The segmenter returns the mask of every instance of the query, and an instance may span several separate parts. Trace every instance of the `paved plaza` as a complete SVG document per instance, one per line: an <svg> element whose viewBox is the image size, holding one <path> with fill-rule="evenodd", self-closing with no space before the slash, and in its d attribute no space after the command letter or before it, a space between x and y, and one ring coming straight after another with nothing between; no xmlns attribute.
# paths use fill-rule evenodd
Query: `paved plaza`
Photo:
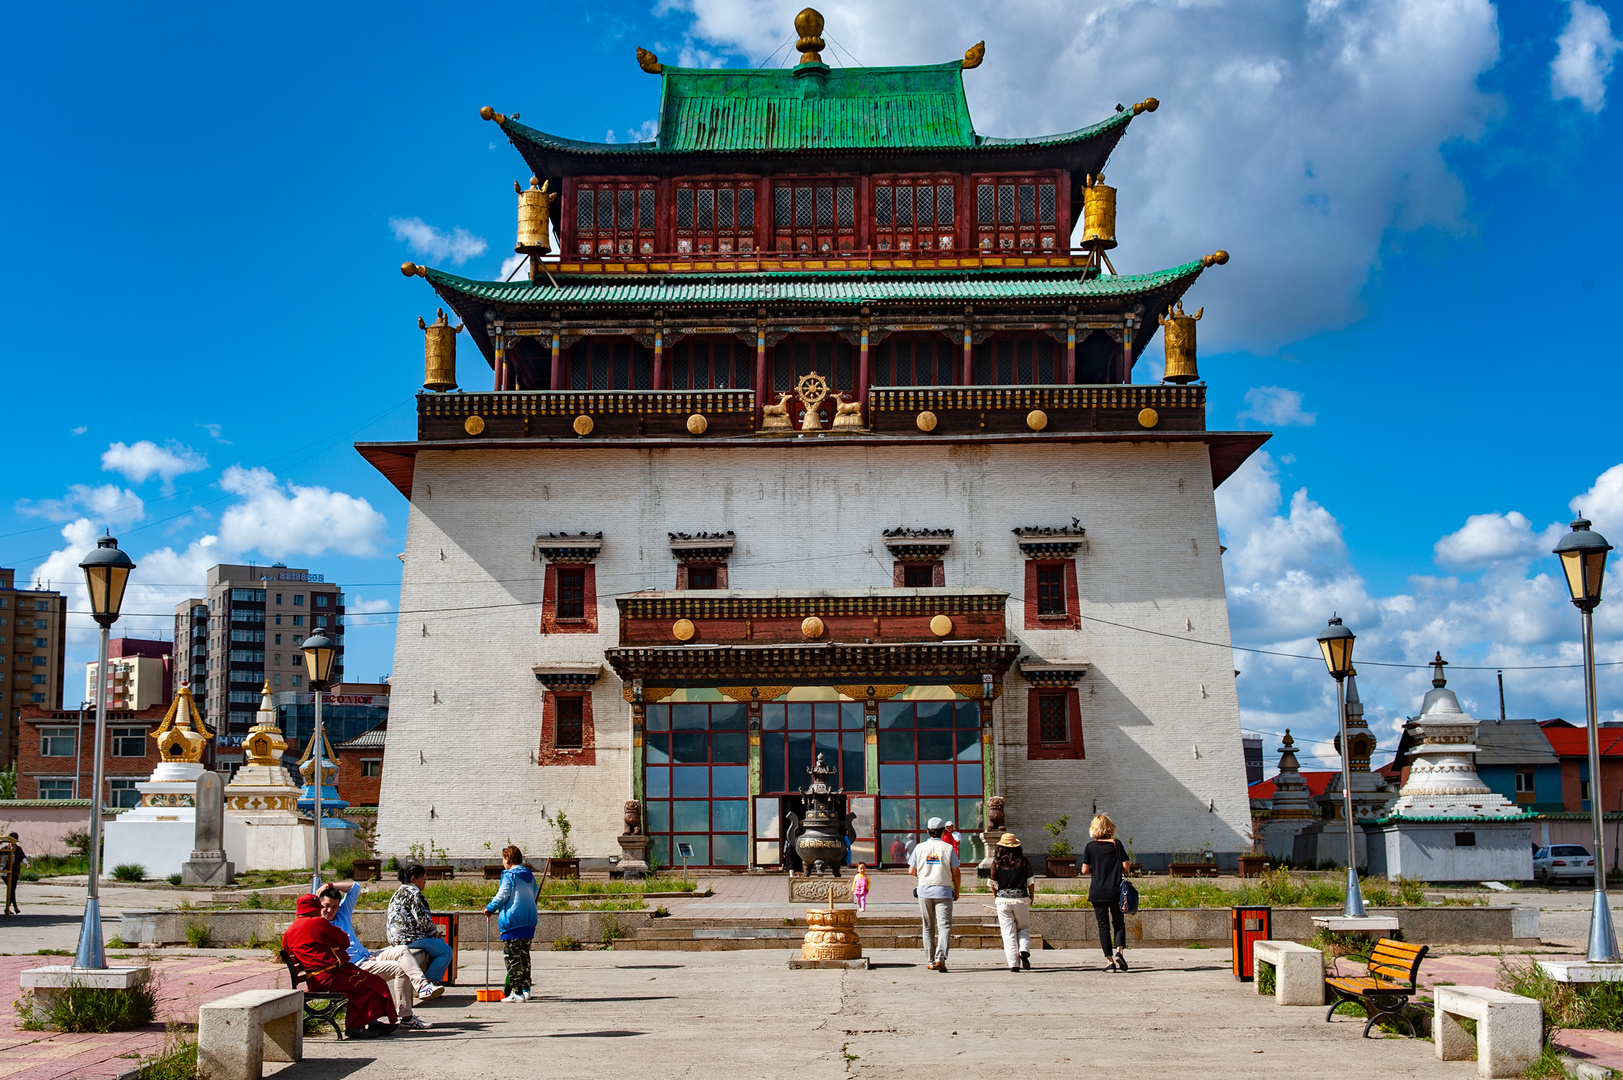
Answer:
<svg viewBox="0 0 1623 1080"><path fill-rule="evenodd" d="M996 950L957 949L946 975L927 971L916 951L877 951L868 971L788 971L788 948L729 952L550 952L537 943L534 1000L522 1005L472 1002L486 960L482 941L459 956L462 984L419 1011L433 1029L383 1040L338 1043L329 1037L309 1038L305 1062L266 1069L289 1080L352 1077L607 1077L631 1067L646 1077L910 1077L1058 1066L1085 1075L1168 1077L1252 1076L1263 1070L1299 1077L1473 1077L1472 1064L1436 1062L1431 1042L1396 1038L1360 1039L1361 1021L1324 1022L1324 1009L1278 1007L1232 978L1227 949L1131 949L1132 972L1104 974L1097 950L1043 950L1034 955L1035 971L1011 976ZM112 1080L163 1044L163 1027L116 1035L60 1035L16 1029L8 992L0 995L0 1077L4 1080ZM287 985L285 971L257 950L164 950L152 955L163 989L163 1018L195 1022L197 1004L249 988ZM13 988L22 968L62 959L19 954L74 945L83 894L69 883L25 884L24 914L0 921L1 981ZM717 878L715 896L670 902L673 916L754 919L793 917L805 908L783 902L783 878ZM1588 893L1523 890L1514 899L1542 906L1546 949L1571 955L1587 924ZM1487 949L1428 957L1424 981L1492 985L1500 960ZM1606 1032L1562 1033L1561 1044L1579 1057L1623 1068L1623 1036ZM116 912L177 901L175 891L107 888L108 936L118 932ZM890 916L913 910L907 878L881 877L868 914ZM971 895L958 904L960 919L977 915L986 898Z"/></svg>

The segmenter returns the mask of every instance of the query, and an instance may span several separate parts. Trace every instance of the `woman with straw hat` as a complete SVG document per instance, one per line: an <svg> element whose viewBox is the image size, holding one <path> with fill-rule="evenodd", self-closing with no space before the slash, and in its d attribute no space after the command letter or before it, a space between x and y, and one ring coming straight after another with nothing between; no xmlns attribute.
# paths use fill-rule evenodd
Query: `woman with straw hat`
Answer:
<svg viewBox="0 0 1623 1080"><path fill-rule="evenodd" d="M1033 896L1032 870L1023 852L1020 840L1013 833L1005 832L994 849L991 873L995 895L995 908L1009 970L1015 972L1030 968L1030 907Z"/></svg>

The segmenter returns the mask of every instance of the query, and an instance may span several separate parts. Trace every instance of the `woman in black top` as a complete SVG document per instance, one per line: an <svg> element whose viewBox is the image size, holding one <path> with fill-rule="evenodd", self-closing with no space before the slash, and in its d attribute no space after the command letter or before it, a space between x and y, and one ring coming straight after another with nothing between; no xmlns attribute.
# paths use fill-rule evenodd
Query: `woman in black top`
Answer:
<svg viewBox="0 0 1623 1080"><path fill-rule="evenodd" d="M1114 838L1115 827L1108 815L1098 814L1092 820L1089 830L1090 840L1083 852L1081 874L1091 874L1089 900L1094 907L1101 946L1110 963L1104 971L1126 971L1128 966L1124 956L1125 926L1120 901L1125 853L1119 841Z"/></svg>
<svg viewBox="0 0 1623 1080"><path fill-rule="evenodd" d="M1010 972L1030 969L1030 904L1032 889L1030 864L1024 856L1020 840L1013 833L1004 833L993 852L991 875L995 892L995 908Z"/></svg>

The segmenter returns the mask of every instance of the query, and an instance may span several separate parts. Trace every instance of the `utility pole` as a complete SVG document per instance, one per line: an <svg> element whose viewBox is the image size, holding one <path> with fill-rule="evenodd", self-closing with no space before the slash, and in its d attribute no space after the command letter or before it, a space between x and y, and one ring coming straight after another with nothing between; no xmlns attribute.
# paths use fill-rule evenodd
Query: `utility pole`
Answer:
<svg viewBox="0 0 1623 1080"><path fill-rule="evenodd" d="M1497 671L1500 711L1500 721L1503 722L1506 718L1506 713L1504 692L1503 673L1502 669Z"/></svg>

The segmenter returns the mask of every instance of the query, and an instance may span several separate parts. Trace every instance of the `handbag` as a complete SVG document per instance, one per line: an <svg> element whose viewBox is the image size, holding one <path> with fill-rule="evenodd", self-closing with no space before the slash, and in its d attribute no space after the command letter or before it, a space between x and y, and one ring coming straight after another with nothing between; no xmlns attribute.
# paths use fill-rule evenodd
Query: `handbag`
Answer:
<svg viewBox="0 0 1623 1080"><path fill-rule="evenodd" d="M1124 914L1136 914L1139 910L1139 893L1135 886L1130 882L1124 879L1121 884L1119 903L1120 910Z"/></svg>

